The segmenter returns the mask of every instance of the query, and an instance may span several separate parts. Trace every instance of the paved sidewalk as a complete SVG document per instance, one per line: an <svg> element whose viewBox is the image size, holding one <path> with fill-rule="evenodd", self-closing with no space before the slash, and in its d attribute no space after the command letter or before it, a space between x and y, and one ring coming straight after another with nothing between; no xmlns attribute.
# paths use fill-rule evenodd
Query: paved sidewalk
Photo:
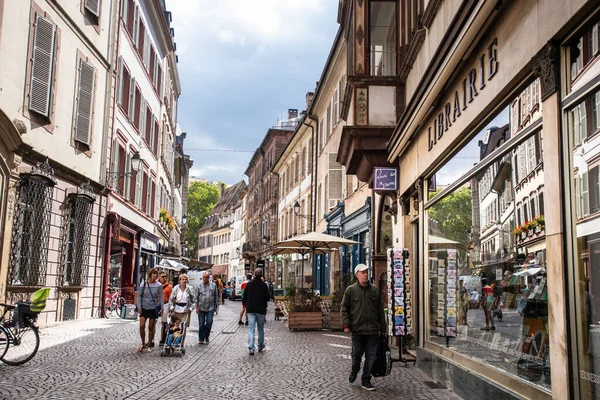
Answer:
<svg viewBox="0 0 600 400"><path fill-rule="evenodd" d="M270 312L265 328L266 350L249 357L247 350L247 327L237 325L237 317L242 303L228 301L215 318L210 345L197 345L197 319L193 318L186 343L187 353L182 357L160 357L160 348L150 353L136 353L139 338L137 321L109 319L68 323L41 330L41 351L28 363L17 368L0 364L0 399L200 399L412 399L460 399L448 389L431 389L424 383L433 380L419 369L395 364L389 377L372 379L377 392L367 392L359 387L360 378L352 385L347 382L350 363L350 335L336 332L289 332L282 321L274 321Z"/></svg>

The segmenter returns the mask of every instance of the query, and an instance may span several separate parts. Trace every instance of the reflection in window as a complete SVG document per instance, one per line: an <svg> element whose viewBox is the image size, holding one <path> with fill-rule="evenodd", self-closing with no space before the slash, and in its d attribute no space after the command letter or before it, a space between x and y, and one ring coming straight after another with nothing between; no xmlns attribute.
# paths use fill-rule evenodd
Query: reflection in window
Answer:
<svg viewBox="0 0 600 400"><path fill-rule="evenodd" d="M387 1L371 1L370 6L370 75L383 75L388 76L396 74L396 54L395 50L396 46L396 6L395 2Z"/></svg>
<svg viewBox="0 0 600 400"><path fill-rule="evenodd" d="M453 189L439 192L428 209L428 231L427 240L429 296L428 340L466 357L497 368L549 391L551 387L547 296L545 222L543 201L544 175L543 170L542 131L532 132L517 146L509 145L515 136L525 134L525 128L539 116L541 106L536 101L535 90L530 89L528 97L525 92L517 97L532 104L526 109L527 120L523 122L512 113L514 102L509 103L510 115L504 114L504 125L486 130L476 137L436 172L436 179L451 166L475 157L486 165L482 168L473 168L464 175L454 177L464 184ZM519 123L518 127L509 126L508 121Z"/></svg>

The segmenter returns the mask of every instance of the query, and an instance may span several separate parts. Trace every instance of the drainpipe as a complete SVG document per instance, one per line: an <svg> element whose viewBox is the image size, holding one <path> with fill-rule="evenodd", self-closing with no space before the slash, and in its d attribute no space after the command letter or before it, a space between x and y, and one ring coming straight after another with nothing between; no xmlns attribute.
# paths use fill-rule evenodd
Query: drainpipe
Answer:
<svg viewBox="0 0 600 400"><path fill-rule="evenodd" d="M307 124L303 119L302 123L307 126L311 128L312 134L311 132L312 137L313 149L312 156L315 162L313 164L312 162L314 173L311 170L311 187L310 191L311 205L311 216L312 214L311 223L311 230L315 232L316 226L316 201L314 201L314 193L315 177L318 171L317 154L316 149L318 149L318 135L315 136L315 127L311 124ZM318 119L312 115L307 113L307 117L311 120L315 122L317 131L318 133L319 124Z"/></svg>
<svg viewBox="0 0 600 400"><path fill-rule="evenodd" d="M104 186L100 193L99 208L96 237L100 238L102 206L102 199L106 194L106 207L108 213L108 191L106 185L106 153L108 146L108 138L112 136L112 132L105 128L106 135L103 135L101 151L101 164L99 182ZM112 91L112 69L115 58L115 54L113 44L115 37L111 35L108 42L108 51L109 69L106 75L107 81L105 93L104 122L104 127L108 127L111 118L110 107L110 102ZM105 217L105 230L107 239L105 243L106 252L102 267L104 269L103 286L100 295L99 306L103 309L102 305L104 301L103 293L105 293L107 286L108 275L107 271L109 263L110 253L110 246L112 234L112 228L106 222L106 214ZM119 0L114 0L111 6L112 10L111 15L117 17L111 21L111 28L110 32L116 33L116 49L117 53L120 46L119 33L120 33L119 12ZM94 314L96 295L96 284L97 268L94 269L94 281L92 299L92 319ZM100 259L99 254L100 250L100 246L96 245L96 260ZM116 92L113 102L113 113L116 103Z"/></svg>

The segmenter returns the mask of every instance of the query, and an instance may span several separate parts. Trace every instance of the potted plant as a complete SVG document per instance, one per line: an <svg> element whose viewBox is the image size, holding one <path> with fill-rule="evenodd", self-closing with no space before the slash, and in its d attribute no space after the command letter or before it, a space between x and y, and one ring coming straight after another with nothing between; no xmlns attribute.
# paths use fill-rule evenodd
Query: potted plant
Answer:
<svg viewBox="0 0 600 400"><path fill-rule="evenodd" d="M543 214L537 218L537 225L540 229L540 231L543 230L545 230L545 218Z"/></svg>
<svg viewBox="0 0 600 400"><path fill-rule="evenodd" d="M535 219L533 219L526 223L526 228L529 236L533 235L534 232L537 224L536 223Z"/></svg>
<svg viewBox="0 0 600 400"><path fill-rule="evenodd" d="M285 301L288 309L288 328L291 330L318 330L322 328L322 322L321 299L319 295L315 294L312 288L297 288L292 285L286 289Z"/></svg>

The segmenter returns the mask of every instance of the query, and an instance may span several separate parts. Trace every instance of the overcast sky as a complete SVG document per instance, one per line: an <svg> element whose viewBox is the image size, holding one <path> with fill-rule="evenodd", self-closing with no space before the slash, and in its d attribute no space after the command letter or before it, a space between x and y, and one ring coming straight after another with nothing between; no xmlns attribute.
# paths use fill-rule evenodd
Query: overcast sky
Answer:
<svg viewBox="0 0 600 400"><path fill-rule="evenodd" d="M179 62L178 66L182 89L179 105L178 122L186 134L185 151L194 161L191 176L233 184L241 180L254 151L259 145L268 129L276 124L278 117L286 116L288 108L305 109L305 92L313 91L323 69L337 30L337 0L167 0L167 7L172 13ZM244 150L250 152L207 152L194 149L213 149Z"/></svg>

